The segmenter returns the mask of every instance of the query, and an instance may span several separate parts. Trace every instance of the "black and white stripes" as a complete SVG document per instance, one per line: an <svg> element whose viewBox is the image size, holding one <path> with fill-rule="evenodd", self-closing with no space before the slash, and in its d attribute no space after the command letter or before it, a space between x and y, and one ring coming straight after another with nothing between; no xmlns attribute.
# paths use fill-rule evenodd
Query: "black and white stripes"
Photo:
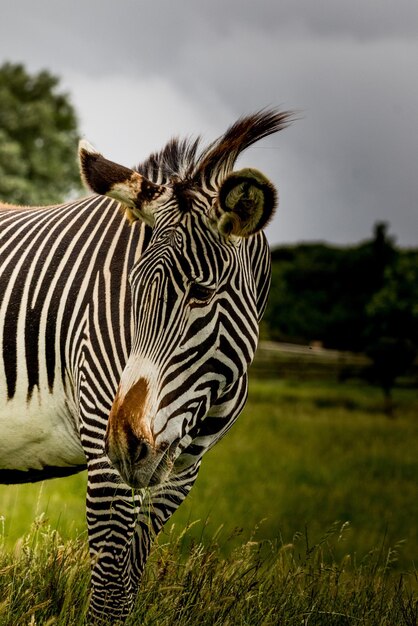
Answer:
<svg viewBox="0 0 418 626"><path fill-rule="evenodd" d="M0 392L0 480L6 482L42 479L88 469L87 515L92 563L92 619L122 619L129 613L153 538L191 489L204 454L229 430L243 408L247 393L247 369L255 354L260 320L266 304L270 280L270 254L261 228L273 212L275 195L272 185L256 170L241 170L235 178L230 176L236 158L245 147L287 125L290 114L267 111L239 120L217 141L199 153L199 143L174 140L135 171L108 161L84 142L79 149L83 178L100 195L49 208L0 208Z"/></svg>

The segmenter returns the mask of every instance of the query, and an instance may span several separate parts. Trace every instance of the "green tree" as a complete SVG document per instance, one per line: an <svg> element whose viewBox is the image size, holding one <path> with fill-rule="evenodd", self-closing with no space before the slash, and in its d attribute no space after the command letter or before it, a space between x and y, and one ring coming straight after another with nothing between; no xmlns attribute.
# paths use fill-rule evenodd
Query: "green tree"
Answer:
<svg viewBox="0 0 418 626"><path fill-rule="evenodd" d="M45 70L33 75L28 74L23 65L7 63L0 67L0 200L20 204L47 204L61 201L72 192L81 187L76 157L76 149L78 138L76 115L67 95L58 91L59 79Z"/></svg>
<svg viewBox="0 0 418 626"><path fill-rule="evenodd" d="M394 261L396 254L392 238L388 235L386 223L376 223L373 238L356 246L339 247L318 243L281 247L272 251L273 266L272 283L265 321L270 337L274 339L302 343L320 339L326 347L343 350L363 351L366 346L364 332L367 323L366 306L373 294L382 288L385 270Z"/></svg>
<svg viewBox="0 0 418 626"><path fill-rule="evenodd" d="M415 360L418 352L418 254L405 252L398 255L396 261L386 269L382 288L374 294L366 308L368 323L367 329L368 343L366 351L373 362L372 373L384 392L386 404L386 411L389 416L393 416L393 404L391 392L397 377L405 373Z"/></svg>

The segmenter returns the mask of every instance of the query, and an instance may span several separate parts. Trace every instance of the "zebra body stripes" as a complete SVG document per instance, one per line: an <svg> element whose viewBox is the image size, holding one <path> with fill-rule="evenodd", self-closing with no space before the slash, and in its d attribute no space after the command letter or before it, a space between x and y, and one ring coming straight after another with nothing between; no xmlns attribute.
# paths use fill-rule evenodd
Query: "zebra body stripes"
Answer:
<svg viewBox="0 0 418 626"><path fill-rule="evenodd" d="M91 619L122 620L129 614L153 538L191 490L203 455L227 432L243 408L247 392L247 369L256 349L259 322L266 304L270 278L270 253L262 230L275 208L275 188L257 170L232 171L239 152L258 140L287 126L291 114L266 111L239 120L220 139L198 154L198 142L172 140L162 152L152 156L135 171L108 161L84 142L80 149L81 174L96 195L60 206L37 208L0 207L0 308L1 336L0 481L4 483L27 482L57 476L64 476L88 468L87 517L92 565Z"/></svg>

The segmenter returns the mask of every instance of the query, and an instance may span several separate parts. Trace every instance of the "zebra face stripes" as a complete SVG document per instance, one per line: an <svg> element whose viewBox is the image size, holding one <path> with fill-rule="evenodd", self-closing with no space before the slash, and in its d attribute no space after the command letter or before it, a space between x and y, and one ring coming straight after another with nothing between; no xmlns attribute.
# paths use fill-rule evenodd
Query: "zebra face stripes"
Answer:
<svg viewBox="0 0 418 626"><path fill-rule="evenodd" d="M188 176L159 176L158 181L149 181L144 175L109 161L84 142L80 146L80 161L84 180L94 190L120 200L128 208L132 219L141 219L154 228L148 248L130 272L134 320L134 333L130 356L123 372L109 418L104 446L111 462L126 483L137 488L155 485L167 481L176 471L196 462L196 442L206 418L211 411L245 374L255 352L258 334L257 286L253 270L249 237L259 239L265 256L267 245L261 232L275 208L276 194L274 187L260 172L252 169L232 172L219 165L208 168L200 163ZM242 397L242 385L236 402Z"/></svg>
<svg viewBox="0 0 418 626"><path fill-rule="evenodd" d="M147 251L131 272L132 297L135 313L135 329L130 357L123 373L109 420L106 441L108 455L126 482L137 488L160 482L176 471L176 460L184 469L184 459L180 458L190 442L190 431L199 436L199 426L211 408L245 372L254 355L258 333L255 281L250 271L244 272L249 264L246 242L228 242L208 228L207 219L197 210L179 216L178 207L172 206L170 214L173 219L160 225L157 218L156 229ZM238 287L240 291L240 303L236 296Z"/></svg>

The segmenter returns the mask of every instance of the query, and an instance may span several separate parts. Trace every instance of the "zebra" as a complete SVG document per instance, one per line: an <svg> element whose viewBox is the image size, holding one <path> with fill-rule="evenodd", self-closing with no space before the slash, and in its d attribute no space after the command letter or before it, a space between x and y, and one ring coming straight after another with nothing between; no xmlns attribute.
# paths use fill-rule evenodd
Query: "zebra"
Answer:
<svg viewBox="0 0 418 626"><path fill-rule="evenodd" d="M153 539L190 491L197 476L203 455L232 427L247 399L247 369L253 359L258 339L258 326L265 308L270 284L271 264L268 244L263 230L274 213L278 195L272 183L255 168L233 169L241 152L259 140L290 125L292 113L268 109L240 118L218 139L202 149L200 139L174 139L134 170L109 161L82 139L79 150L81 176L93 195L60 205L33 207L0 206L0 305L1 335L0 482L6 484L37 481L88 470L86 509L91 567L90 619L94 622L124 621L131 610Z"/></svg>

